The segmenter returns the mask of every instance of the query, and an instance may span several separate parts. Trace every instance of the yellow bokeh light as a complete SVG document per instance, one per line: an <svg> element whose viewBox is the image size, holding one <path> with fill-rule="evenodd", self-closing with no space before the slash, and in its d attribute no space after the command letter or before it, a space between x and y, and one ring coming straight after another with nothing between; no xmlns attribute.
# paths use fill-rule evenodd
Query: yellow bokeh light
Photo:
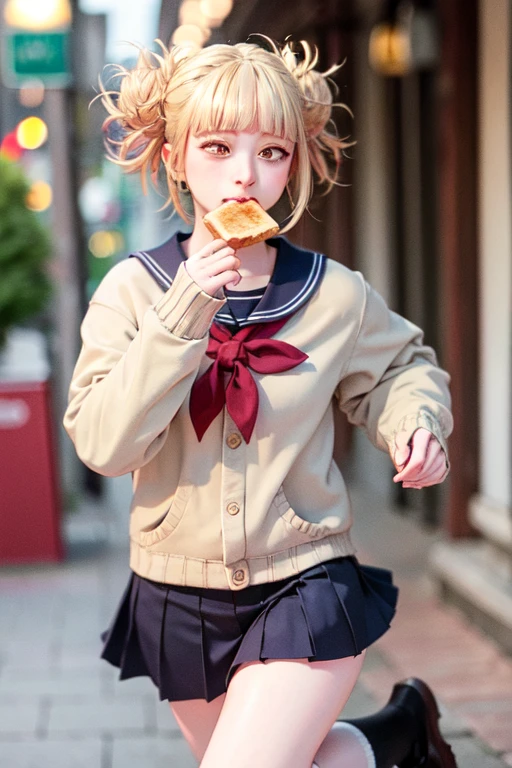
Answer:
<svg viewBox="0 0 512 768"><path fill-rule="evenodd" d="M100 230L91 235L88 245L90 250L94 257L99 258L108 258L114 255L124 247L124 239L121 233L116 231L110 231Z"/></svg>
<svg viewBox="0 0 512 768"><path fill-rule="evenodd" d="M397 25L383 23L375 26L370 35L369 52L370 62L375 70L381 74L389 76L403 76L409 72L411 67L411 52L410 37L407 30Z"/></svg>
<svg viewBox="0 0 512 768"><path fill-rule="evenodd" d="M209 27L217 27L221 26L226 17L230 14L233 6L233 0L200 0L199 6L201 11L206 18Z"/></svg>
<svg viewBox="0 0 512 768"><path fill-rule="evenodd" d="M185 0L180 7L179 12L179 24L190 24L202 26L204 25L204 17L199 6L199 0Z"/></svg>
<svg viewBox="0 0 512 768"><path fill-rule="evenodd" d="M4 11L4 18L7 25L14 28L41 31L69 27L72 20L72 12L69 0L7 0Z"/></svg>
<svg viewBox="0 0 512 768"><path fill-rule="evenodd" d="M39 117L32 116L27 118L20 122L16 130L16 138L20 146L25 149L31 150L36 149L43 145L48 136L48 129L46 123Z"/></svg>
<svg viewBox="0 0 512 768"><path fill-rule="evenodd" d="M38 212L46 210L50 207L53 199L53 192L51 187L47 182L41 181L35 181L31 186L28 194L26 198L26 204L29 209Z"/></svg>
<svg viewBox="0 0 512 768"><path fill-rule="evenodd" d="M189 45L193 45L198 47L202 46L207 36L204 29L201 28L196 25L188 24L183 24L177 27L172 36L172 42L176 44Z"/></svg>

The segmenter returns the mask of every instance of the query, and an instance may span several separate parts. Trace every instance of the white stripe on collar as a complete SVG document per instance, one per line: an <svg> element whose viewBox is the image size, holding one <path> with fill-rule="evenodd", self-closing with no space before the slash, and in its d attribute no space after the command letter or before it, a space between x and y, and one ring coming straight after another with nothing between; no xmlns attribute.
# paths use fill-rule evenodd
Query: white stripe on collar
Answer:
<svg viewBox="0 0 512 768"><path fill-rule="evenodd" d="M278 308L265 311L253 312L245 319L241 319L235 324L231 315L220 311L216 314L216 318L228 324L242 327L266 320L275 320L292 313L301 305L306 302L310 295L316 290L323 265L323 259L321 254L315 252L312 266L308 277L299 293L291 300Z"/></svg>
<svg viewBox="0 0 512 768"><path fill-rule="evenodd" d="M164 290L168 290L172 284L172 280L170 277L148 253L143 251L136 251L133 255L137 257L142 261L143 261L147 269L153 276L159 284Z"/></svg>
<svg viewBox="0 0 512 768"><path fill-rule="evenodd" d="M304 301L307 296L316 288L316 281L320 273L322 265L322 258L320 254L315 252L313 264L309 275L303 287L295 297L287 303L276 309L263 312L254 312L250 315L252 321L260 319L263 317L268 318L276 318L281 317L294 311L297 306Z"/></svg>

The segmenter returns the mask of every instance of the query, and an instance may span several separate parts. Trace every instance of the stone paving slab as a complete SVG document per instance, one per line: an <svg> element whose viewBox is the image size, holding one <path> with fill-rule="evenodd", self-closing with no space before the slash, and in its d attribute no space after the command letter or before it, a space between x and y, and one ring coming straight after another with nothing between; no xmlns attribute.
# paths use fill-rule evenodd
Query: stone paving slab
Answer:
<svg viewBox="0 0 512 768"><path fill-rule="evenodd" d="M35 698L42 696L50 696L56 698L63 697L77 699L94 696L100 696L103 691L103 680L99 672L93 672L77 674L72 673L51 675L45 670L39 670L39 674L22 677L13 673L0 675L0 699Z"/></svg>
<svg viewBox="0 0 512 768"><path fill-rule="evenodd" d="M0 703L0 723L1 731L3 735L26 733L31 734L35 736L40 723L41 709L39 702L18 702Z"/></svg>
<svg viewBox="0 0 512 768"><path fill-rule="evenodd" d="M114 697L121 697L145 696L154 697L157 701L157 689L151 680L147 677L138 677L125 680L119 680L119 671L112 667L112 674L103 675L104 681L104 690ZM107 664L103 660L101 664Z"/></svg>
<svg viewBox="0 0 512 768"><path fill-rule="evenodd" d="M104 768L102 761L102 744L99 738L76 742L68 741L42 741L27 743L0 741L0 768Z"/></svg>
<svg viewBox="0 0 512 768"><path fill-rule="evenodd" d="M99 734L108 732L113 734L120 731L139 732L141 736L149 725L147 712L149 707L142 696L128 700L124 699L100 700L92 699L87 702L79 701L62 703L58 701L52 702L50 713L48 729L49 734L55 738L59 733L65 732Z"/></svg>
<svg viewBox="0 0 512 768"><path fill-rule="evenodd" d="M164 736L149 737L134 739L115 739L113 743L112 760L112 768L174 768L197 768L198 763L193 756L189 747L183 740Z"/></svg>
<svg viewBox="0 0 512 768"><path fill-rule="evenodd" d="M488 751L472 738L467 737L452 739L451 744L454 753L458 762L459 768L504 768L505 764L503 761Z"/></svg>
<svg viewBox="0 0 512 768"><path fill-rule="evenodd" d="M512 701L509 699L504 701L493 701L491 705L487 702L473 702L460 710L469 724L489 746L498 751L512 752Z"/></svg>

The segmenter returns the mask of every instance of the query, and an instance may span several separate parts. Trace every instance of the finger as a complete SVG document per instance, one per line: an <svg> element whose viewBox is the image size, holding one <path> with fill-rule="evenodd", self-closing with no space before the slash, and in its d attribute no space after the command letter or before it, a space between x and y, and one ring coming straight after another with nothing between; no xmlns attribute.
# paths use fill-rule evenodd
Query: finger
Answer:
<svg viewBox="0 0 512 768"><path fill-rule="evenodd" d="M410 462L413 457L413 453L415 449L419 450L424 446L425 452L431 436L430 432L424 428L420 427L409 437L407 432L403 431L399 432L395 437L395 454L393 458L394 463L398 471L402 471Z"/></svg>
<svg viewBox="0 0 512 768"><path fill-rule="evenodd" d="M395 449L392 458L394 464L397 470L398 471L404 468L410 458L411 452L411 447L408 442L407 433L401 432L396 435L395 440Z"/></svg>
<svg viewBox="0 0 512 768"><path fill-rule="evenodd" d="M419 476L411 478L403 483L403 487L424 487L436 484L443 480L447 473L446 461L443 453L434 464L428 473L423 473Z"/></svg>
<svg viewBox="0 0 512 768"><path fill-rule="evenodd" d="M203 258L199 261L200 266L207 268L221 259L225 258L229 256L236 258L240 262L235 250L230 247L226 247L216 251L208 256Z"/></svg>
<svg viewBox="0 0 512 768"><path fill-rule="evenodd" d="M424 486L434 484L440 481L445 476L447 469L444 455L438 456L438 461L433 465L429 471L414 479L413 482L418 483Z"/></svg>
<svg viewBox="0 0 512 768"><path fill-rule="evenodd" d="M237 272L238 277L239 276L237 280L229 283L226 283L224 287L228 289L232 289L237 287L240 282L242 278L239 272Z"/></svg>
<svg viewBox="0 0 512 768"><path fill-rule="evenodd" d="M418 471L422 470L425 462L426 446L424 445L417 444L412 447L411 455L406 466L393 477L394 482L399 482L411 479L417 475Z"/></svg>
<svg viewBox="0 0 512 768"><path fill-rule="evenodd" d="M209 277L213 277L218 275L222 272L229 270L236 272L240 264L240 260L235 256L229 255L215 261L202 263L200 269L201 273Z"/></svg>
<svg viewBox="0 0 512 768"><path fill-rule="evenodd" d="M208 282L206 291L212 295L221 288L226 287L229 283L233 283L236 287L241 278L240 274L234 270L227 270L212 278Z"/></svg>
<svg viewBox="0 0 512 768"><path fill-rule="evenodd" d="M432 433L430 439L428 446L424 465L423 470L425 473L429 472L441 453L443 452L441 446Z"/></svg>
<svg viewBox="0 0 512 768"><path fill-rule="evenodd" d="M205 246L196 253L190 256L189 259L196 260L201 260L206 259L214 254L219 251L225 248L230 248L225 240L219 238L212 241ZM229 249L233 252L233 249Z"/></svg>

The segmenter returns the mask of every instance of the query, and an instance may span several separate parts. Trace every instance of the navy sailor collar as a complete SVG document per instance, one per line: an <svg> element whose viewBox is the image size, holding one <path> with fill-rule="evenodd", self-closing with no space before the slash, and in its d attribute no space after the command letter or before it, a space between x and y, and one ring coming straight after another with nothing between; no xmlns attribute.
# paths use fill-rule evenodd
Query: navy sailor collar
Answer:
<svg viewBox="0 0 512 768"><path fill-rule="evenodd" d="M291 314L307 303L319 286L325 270L326 257L322 254L295 246L281 235L267 240L268 244L278 249L274 270L262 297L247 319L239 322L240 327L257 323L271 322ZM139 251L129 255L138 258L162 289L166 291L170 287L180 265L186 258L181 243L191 235L180 232L161 245L148 251ZM237 325L226 304L218 312L215 319L226 325Z"/></svg>

